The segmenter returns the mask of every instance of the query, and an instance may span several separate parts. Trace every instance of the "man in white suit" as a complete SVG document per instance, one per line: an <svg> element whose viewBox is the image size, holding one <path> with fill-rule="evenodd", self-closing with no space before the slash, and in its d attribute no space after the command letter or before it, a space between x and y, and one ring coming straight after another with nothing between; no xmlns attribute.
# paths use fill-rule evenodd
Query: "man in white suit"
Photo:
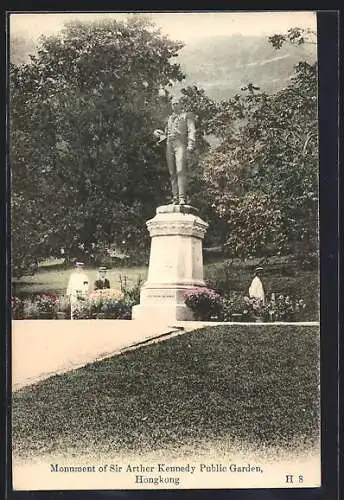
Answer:
<svg viewBox="0 0 344 500"><path fill-rule="evenodd" d="M81 262L76 262L75 269L72 273L70 277L66 293L70 297L71 311L71 319L73 319L73 314L80 300L84 300L88 297L89 289L89 280L87 275L83 272L84 264Z"/></svg>
<svg viewBox="0 0 344 500"><path fill-rule="evenodd" d="M249 297L262 300L263 304L265 303L265 295L263 285L260 277L263 270L263 268L258 266L255 270L255 276L253 279L249 288Z"/></svg>

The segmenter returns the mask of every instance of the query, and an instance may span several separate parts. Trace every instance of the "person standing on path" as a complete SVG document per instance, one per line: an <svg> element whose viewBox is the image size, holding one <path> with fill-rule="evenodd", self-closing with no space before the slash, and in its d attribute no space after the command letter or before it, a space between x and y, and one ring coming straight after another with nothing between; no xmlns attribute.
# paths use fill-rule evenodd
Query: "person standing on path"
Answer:
<svg viewBox="0 0 344 500"><path fill-rule="evenodd" d="M253 279L249 288L249 297L257 299L262 300L262 303L265 304L265 295L263 285L261 279L261 273L263 272L263 268L258 266L255 270L255 276Z"/></svg>
<svg viewBox="0 0 344 500"><path fill-rule="evenodd" d="M87 275L83 272L84 264L81 262L75 262L75 269L72 273L70 277L66 293L66 295L70 297L71 311L71 319L75 319L73 317L75 310L80 302L88 297L89 287L89 280Z"/></svg>

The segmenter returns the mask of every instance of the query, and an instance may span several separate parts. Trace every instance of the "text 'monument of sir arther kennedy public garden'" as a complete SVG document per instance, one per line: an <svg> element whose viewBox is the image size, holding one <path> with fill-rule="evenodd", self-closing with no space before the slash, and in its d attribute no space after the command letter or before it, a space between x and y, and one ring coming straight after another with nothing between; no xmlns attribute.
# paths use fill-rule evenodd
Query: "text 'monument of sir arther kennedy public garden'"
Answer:
<svg viewBox="0 0 344 500"><path fill-rule="evenodd" d="M163 463L158 463L153 465L135 464L120 465L108 463L93 465L77 466L55 464L50 464L51 472L58 473L108 473L131 474L134 484L152 484L156 485L161 484L170 484L179 485L184 475L198 473L263 473L263 469L260 465L228 463L206 463L192 464L188 463L181 465L170 465Z"/></svg>

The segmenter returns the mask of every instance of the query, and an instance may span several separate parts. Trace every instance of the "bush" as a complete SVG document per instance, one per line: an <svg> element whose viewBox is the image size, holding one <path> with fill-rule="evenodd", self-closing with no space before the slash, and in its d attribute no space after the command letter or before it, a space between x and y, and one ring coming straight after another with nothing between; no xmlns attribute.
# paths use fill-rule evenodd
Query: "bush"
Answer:
<svg viewBox="0 0 344 500"><path fill-rule="evenodd" d="M307 307L297 312L298 321L315 321L319 319L319 278L316 270L308 270L302 269L290 257L289 260L278 259L278 262L271 258L271 262L264 264L264 272L262 279L266 297L270 297L273 292L277 296L282 295L297 298L302 298L307 305ZM224 260L224 261L205 266L205 277L207 286L216 290L220 295L230 297L234 292L243 296L248 293L248 289L252 280L255 266L259 264L258 260L252 260L245 262L237 262L230 260Z"/></svg>
<svg viewBox="0 0 344 500"><path fill-rule="evenodd" d="M66 316L66 317L70 318L71 311L70 300L69 296L65 295L61 295L60 297L59 295L58 306L58 311L56 312L63 312Z"/></svg>
<svg viewBox="0 0 344 500"><path fill-rule="evenodd" d="M73 319L77 320L78 319L92 319L91 305L90 304L89 300L79 300L75 307L73 309Z"/></svg>
<svg viewBox="0 0 344 500"><path fill-rule="evenodd" d="M102 290L97 290L90 295L85 301L79 301L73 312L73 319L94 319L100 316L105 319L131 319L132 302L127 298L123 292L111 289L104 289Z"/></svg>
<svg viewBox="0 0 344 500"><path fill-rule="evenodd" d="M68 317L70 317L70 300L68 296L58 296L47 294L33 294L35 295L21 297L13 296L11 301L12 311L12 319L18 320L27 319L39 319L45 317L51 318L51 319L55 318L58 312L63 312Z"/></svg>
<svg viewBox="0 0 344 500"><path fill-rule="evenodd" d="M24 299L23 314L23 319L39 319L40 312L39 311L37 302L34 297L33 299L32 297L30 298Z"/></svg>
<svg viewBox="0 0 344 500"><path fill-rule="evenodd" d="M109 315L112 311L115 316L118 308L117 306L118 302L122 300L124 296L122 292L112 289L101 289L95 291L91 293L88 299L90 307L91 313L95 316L99 313L105 313L106 310Z"/></svg>
<svg viewBox="0 0 344 500"><path fill-rule="evenodd" d="M188 290L184 292L184 296L185 304L193 311L195 320L208 320L212 318L217 316L220 312L222 307L220 295L214 290L210 288L204 287L195 287L195 288Z"/></svg>
<svg viewBox="0 0 344 500"><path fill-rule="evenodd" d="M39 314L47 314L52 316L52 317L56 314L58 307L58 300L59 302L58 296L41 293L43 294L36 295L34 300L36 301L37 307Z"/></svg>
<svg viewBox="0 0 344 500"><path fill-rule="evenodd" d="M246 301L245 302L245 297L235 292L227 296L221 298L221 311L218 313L217 318L218 321L223 321L227 322L232 321L253 321L254 317Z"/></svg>
<svg viewBox="0 0 344 500"><path fill-rule="evenodd" d="M270 290L275 293L276 297L282 295L300 299L302 297L307 306L306 308L302 308L298 313L299 320L306 321L314 321L319 320L319 282L318 275L313 272L301 272L294 277L287 277L281 281L275 276L270 279Z"/></svg>
<svg viewBox="0 0 344 500"><path fill-rule="evenodd" d="M121 289L127 302L131 304L132 306L136 305L140 303L140 294L143 281L141 277L142 276L138 276L137 280L134 286L130 288L127 285L127 281L128 280L124 279L124 284L122 278L121 281Z"/></svg>
<svg viewBox="0 0 344 500"><path fill-rule="evenodd" d="M303 315L306 305L304 299L294 299L288 296L281 295L276 299L272 299L264 303L262 299L252 298L241 296L237 294L233 294L228 297L221 297L221 304L222 308L215 319L225 321L234 321L234 315L241 315L241 321L254 321L259 318L266 322L271 321L283 321L287 322L294 321L300 321L304 320Z"/></svg>
<svg viewBox="0 0 344 500"><path fill-rule="evenodd" d="M235 292L224 296L222 296L214 290L206 287L199 287L185 291L184 294L185 304L193 311L195 320L208 320L229 322L234 321L254 322L258 319L265 321L303 321L302 314L306 307L304 299L294 299L288 296L281 295L268 301L263 302L263 299L251 298Z"/></svg>
<svg viewBox="0 0 344 500"><path fill-rule="evenodd" d="M25 318L24 317L24 300L23 300L18 297L14 296L13 295L11 299L11 303L12 319L16 320Z"/></svg>
<svg viewBox="0 0 344 500"><path fill-rule="evenodd" d="M293 299L288 296L280 295L274 300L269 301L266 306L268 314L273 320L278 321L300 321L300 315L302 319L302 314L306 307L306 304L303 299Z"/></svg>

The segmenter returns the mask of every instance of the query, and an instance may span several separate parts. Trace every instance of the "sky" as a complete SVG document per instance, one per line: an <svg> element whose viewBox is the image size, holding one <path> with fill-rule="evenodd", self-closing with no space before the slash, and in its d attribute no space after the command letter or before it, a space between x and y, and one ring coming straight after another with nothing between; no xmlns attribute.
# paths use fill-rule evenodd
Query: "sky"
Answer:
<svg viewBox="0 0 344 500"><path fill-rule="evenodd" d="M308 11L278 12L274 11L264 12L216 12L196 12L158 13L150 12L144 14L151 17L164 33L174 40L180 40L186 42L200 38L239 33L246 35L267 35L284 32L291 27L309 28L316 31L316 12ZM128 14L118 13L38 13L10 13L10 29L11 35L25 35L35 39L43 34L53 34L62 29L64 23L76 19L90 21L104 17L125 18Z"/></svg>

